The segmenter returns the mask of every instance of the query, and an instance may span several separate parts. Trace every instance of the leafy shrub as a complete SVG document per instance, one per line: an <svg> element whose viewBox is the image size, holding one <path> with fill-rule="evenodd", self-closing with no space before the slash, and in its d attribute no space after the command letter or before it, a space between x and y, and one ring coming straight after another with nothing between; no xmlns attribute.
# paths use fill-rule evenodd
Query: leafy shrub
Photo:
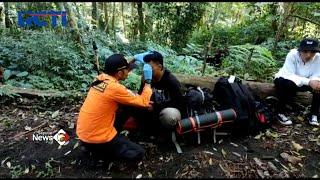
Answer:
<svg viewBox="0 0 320 180"><path fill-rule="evenodd" d="M278 67L278 62L273 59L271 52L267 49L263 47L255 45L245 44L247 45L231 46L229 48L229 56L225 57L222 62L222 66L229 74L233 74L245 79L250 80L271 81L275 72L277 71ZM252 55L250 59L251 50L252 50Z"/></svg>

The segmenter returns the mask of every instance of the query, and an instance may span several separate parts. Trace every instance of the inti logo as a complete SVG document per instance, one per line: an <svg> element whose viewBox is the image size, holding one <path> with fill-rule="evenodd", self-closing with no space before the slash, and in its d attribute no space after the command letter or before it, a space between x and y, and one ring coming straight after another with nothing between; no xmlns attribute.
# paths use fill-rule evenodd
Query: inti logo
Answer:
<svg viewBox="0 0 320 180"><path fill-rule="evenodd" d="M34 25L38 27L40 27L47 26L48 24L45 20L41 20L40 17L52 16L51 17L51 23L52 27L56 27L57 25L57 17L60 16L61 16L61 22L62 26L66 26L67 24L67 15L66 11L52 11L54 10L46 11L36 11L34 12L30 10L26 11L19 11L18 14L18 25L21 27L28 27Z"/></svg>

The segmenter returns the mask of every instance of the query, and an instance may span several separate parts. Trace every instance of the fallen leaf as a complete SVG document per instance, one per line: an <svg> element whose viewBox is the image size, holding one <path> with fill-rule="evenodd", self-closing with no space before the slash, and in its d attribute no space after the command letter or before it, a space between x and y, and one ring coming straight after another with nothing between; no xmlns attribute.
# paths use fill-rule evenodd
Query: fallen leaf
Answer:
<svg viewBox="0 0 320 180"><path fill-rule="evenodd" d="M109 172L112 166L113 166L113 162L110 162L108 166L108 170Z"/></svg>
<svg viewBox="0 0 320 180"><path fill-rule="evenodd" d="M240 158L242 156L240 154L236 152L232 152L234 155Z"/></svg>
<svg viewBox="0 0 320 180"><path fill-rule="evenodd" d="M258 168L257 172L260 177L263 178L265 177L263 171L259 169Z"/></svg>
<svg viewBox="0 0 320 180"><path fill-rule="evenodd" d="M221 152L224 158L226 158L226 154L227 154L223 148L222 147Z"/></svg>
<svg viewBox="0 0 320 180"><path fill-rule="evenodd" d="M299 116L296 118L300 121L304 121L304 118L300 116Z"/></svg>
<svg viewBox="0 0 320 180"><path fill-rule="evenodd" d="M264 176L270 177L270 175L269 170L268 172L267 170L263 172Z"/></svg>
<svg viewBox="0 0 320 180"><path fill-rule="evenodd" d="M11 168L11 162L7 162L6 164L8 168Z"/></svg>
<svg viewBox="0 0 320 180"><path fill-rule="evenodd" d="M71 122L69 126L69 129L74 129L75 125L75 123Z"/></svg>
<svg viewBox="0 0 320 180"><path fill-rule="evenodd" d="M209 151L202 151L207 154L214 155L214 153Z"/></svg>
<svg viewBox="0 0 320 180"><path fill-rule="evenodd" d="M71 150L70 150L64 154L65 156L69 154L70 152L71 154Z"/></svg>
<svg viewBox="0 0 320 180"><path fill-rule="evenodd" d="M273 170L274 172L278 172L279 170L278 169L272 162L268 161L268 163L267 163L269 168Z"/></svg>
<svg viewBox="0 0 320 180"><path fill-rule="evenodd" d="M24 170L24 174L28 174L29 172L29 168L27 168Z"/></svg>
<svg viewBox="0 0 320 180"><path fill-rule="evenodd" d="M238 147L238 145L234 143L230 142L230 144L236 147Z"/></svg>
<svg viewBox="0 0 320 180"><path fill-rule="evenodd" d="M261 132L259 132L261 133L257 135L253 138L258 140L265 134Z"/></svg>
<svg viewBox="0 0 320 180"><path fill-rule="evenodd" d="M320 145L320 139L318 139L316 143L319 147Z"/></svg>
<svg viewBox="0 0 320 180"><path fill-rule="evenodd" d="M300 160L301 162L301 158L300 158L293 156L288 155L290 154L285 153L281 153L280 156L285 160L293 164L297 164Z"/></svg>
<svg viewBox="0 0 320 180"><path fill-rule="evenodd" d="M140 174L135 177L138 179L142 178L142 174Z"/></svg>
<svg viewBox="0 0 320 180"><path fill-rule="evenodd" d="M266 136L270 137L277 138L279 137L278 133L274 132L270 132L269 128L266 132Z"/></svg>
<svg viewBox="0 0 320 180"><path fill-rule="evenodd" d="M33 170L37 168L36 167L35 165L31 165L31 169Z"/></svg>
<svg viewBox="0 0 320 180"><path fill-rule="evenodd" d="M289 171L289 168L284 165L281 163L280 164L285 170Z"/></svg>
<svg viewBox="0 0 320 180"><path fill-rule="evenodd" d="M224 169L222 165L219 163L219 166L224 173L229 177L230 176L230 172Z"/></svg>
<svg viewBox="0 0 320 180"><path fill-rule="evenodd" d="M31 131L33 129L29 126L25 126L24 130L25 129L27 131Z"/></svg>
<svg viewBox="0 0 320 180"><path fill-rule="evenodd" d="M314 176L311 177L313 178L318 178L318 175L314 175Z"/></svg>
<svg viewBox="0 0 320 180"><path fill-rule="evenodd" d="M263 164L259 158L255 157L253 159L258 166L261 167L262 167Z"/></svg>
<svg viewBox="0 0 320 180"><path fill-rule="evenodd" d="M152 173L150 172L148 172L148 175L151 179L152 177Z"/></svg>
<svg viewBox="0 0 320 180"><path fill-rule="evenodd" d="M214 152L215 151L219 151L217 149L213 147Z"/></svg>
<svg viewBox="0 0 320 180"><path fill-rule="evenodd" d="M220 144L224 141L223 140L224 139L219 140L218 144Z"/></svg>
<svg viewBox="0 0 320 180"><path fill-rule="evenodd" d="M54 118L56 118L59 114L59 110L58 110L54 112L51 117Z"/></svg>
<svg viewBox="0 0 320 180"><path fill-rule="evenodd" d="M6 157L3 161L2 159L1 166L3 166L4 162L10 158L11 157Z"/></svg>
<svg viewBox="0 0 320 180"><path fill-rule="evenodd" d="M298 151L302 149L304 148L299 144L294 141L291 141L294 148Z"/></svg>
<svg viewBox="0 0 320 180"><path fill-rule="evenodd" d="M295 172L300 171L298 169L294 167L290 162L289 164L290 170L291 172Z"/></svg>
<svg viewBox="0 0 320 180"><path fill-rule="evenodd" d="M209 160L209 165L212 165L213 163L211 157Z"/></svg>
<svg viewBox="0 0 320 180"><path fill-rule="evenodd" d="M79 146L79 142L78 142L74 145L73 149L77 148Z"/></svg>
<svg viewBox="0 0 320 180"><path fill-rule="evenodd" d="M312 131L314 132L318 131L318 128L313 128Z"/></svg>

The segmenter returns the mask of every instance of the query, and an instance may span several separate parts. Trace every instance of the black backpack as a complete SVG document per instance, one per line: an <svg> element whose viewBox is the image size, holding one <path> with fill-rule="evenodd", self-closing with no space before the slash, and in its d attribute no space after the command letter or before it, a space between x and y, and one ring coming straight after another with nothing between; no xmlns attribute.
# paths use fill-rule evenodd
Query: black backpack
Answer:
<svg viewBox="0 0 320 180"><path fill-rule="evenodd" d="M241 80L236 77L233 83L228 83L228 78L222 77L216 83L214 87L213 93L216 100L219 105L218 110L223 110L227 109L232 108L236 111L237 117L233 124L231 129L231 133L237 135L247 135L249 134L254 135L263 130L269 127L271 120L271 114L267 107L262 103L256 101L253 95L246 86L242 84Z"/></svg>
<svg viewBox="0 0 320 180"><path fill-rule="evenodd" d="M213 102L213 96L211 90L208 88L202 88L193 86L189 86L184 96L185 100L187 106L188 116L193 116L195 111L200 115L202 114L214 112L215 110L215 108Z"/></svg>

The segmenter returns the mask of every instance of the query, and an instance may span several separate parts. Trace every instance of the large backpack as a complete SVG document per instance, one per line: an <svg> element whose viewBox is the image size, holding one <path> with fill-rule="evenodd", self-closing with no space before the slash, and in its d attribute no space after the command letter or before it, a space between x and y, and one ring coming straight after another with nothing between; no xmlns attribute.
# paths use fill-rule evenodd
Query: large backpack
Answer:
<svg viewBox="0 0 320 180"><path fill-rule="evenodd" d="M255 100L253 95L246 86L242 84L241 80L239 78L235 78L233 82L229 84L228 78L222 77L216 83L214 87L213 93L216 100L219 105L218 110L222 110L232 108L236 111L237 117L233 124L231 129L231 133L237 135L247 135L249 134L254 135L263 130L269 127L271 119L268 113L269 111L266 106L259 102Z"/></svg>

